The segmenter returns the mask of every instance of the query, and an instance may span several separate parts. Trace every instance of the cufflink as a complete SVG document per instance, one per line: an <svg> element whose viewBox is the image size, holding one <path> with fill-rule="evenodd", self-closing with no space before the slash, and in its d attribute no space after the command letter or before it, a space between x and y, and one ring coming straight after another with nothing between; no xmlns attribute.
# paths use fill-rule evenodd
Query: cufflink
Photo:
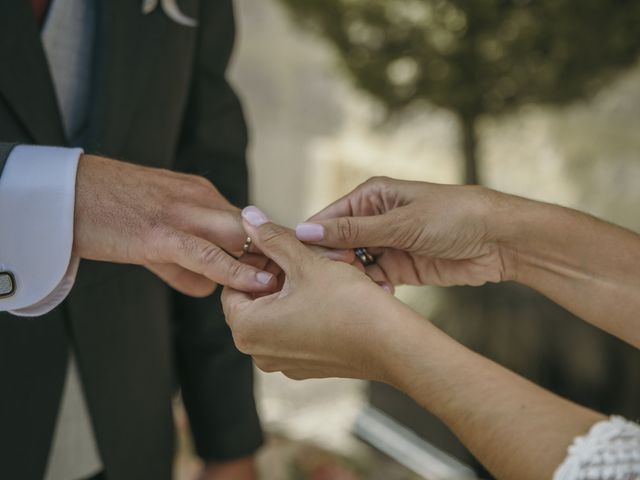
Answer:
<svg viewBox="0 0 640 480"><path fill-rule="evenodd" d="M15 278L12 272L6 271L2 271L0 274L0 299L12 296L15 292Z"/></svg>

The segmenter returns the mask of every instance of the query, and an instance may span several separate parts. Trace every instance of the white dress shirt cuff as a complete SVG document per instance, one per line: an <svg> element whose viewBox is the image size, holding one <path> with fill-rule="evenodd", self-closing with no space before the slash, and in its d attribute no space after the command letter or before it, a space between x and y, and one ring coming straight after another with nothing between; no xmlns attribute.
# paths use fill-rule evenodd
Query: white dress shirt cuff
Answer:
<svg viewBox="0 0 640 480"><path fill-rule="evenodd" d="M72 257L76 175L78 162L83 150L77 149L20 145L14 148L8 158L0 180L0 269L12 273L15 283L15 293L0 300L0 310L23 316L38 316L49 312L64 300L73 286L80 259Z"/></svg>

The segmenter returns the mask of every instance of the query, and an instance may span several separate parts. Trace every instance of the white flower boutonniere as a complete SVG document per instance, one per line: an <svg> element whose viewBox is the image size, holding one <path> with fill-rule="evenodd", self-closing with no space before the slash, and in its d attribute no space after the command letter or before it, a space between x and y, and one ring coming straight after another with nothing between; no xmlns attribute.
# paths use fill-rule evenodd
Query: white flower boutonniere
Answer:
<svg viewBox="0 0 640 480"><path fill-rule="evenodd" d="M143 0L142 5L142 11L145 15L152 12L160 5L165 14L173 21L181 25L189 27L196 27L198 22L194 19L184 14L177 5L177 0Z"/></svg>

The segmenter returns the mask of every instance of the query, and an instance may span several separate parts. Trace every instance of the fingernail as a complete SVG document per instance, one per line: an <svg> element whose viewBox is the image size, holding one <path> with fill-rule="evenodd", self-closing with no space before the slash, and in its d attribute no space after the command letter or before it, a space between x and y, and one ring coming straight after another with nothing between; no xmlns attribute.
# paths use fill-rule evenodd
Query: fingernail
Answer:
<svg viewBox="0 0 640 480"><path fill-rule="evenodd" d="M324 228L321 224L307 223L301 223L296 226L296 236L299 240L304 241L321 241L324 237Z"/></svg>
<svg viewBox="0 0 640 480"><path fill-rule="evenodd" d="M394 292L394 291L393 287L389 284L384 282L380 282L379 284L381 288L389 293L393 294Z"/></svg>
<svg viewBox="0 0 640 480"><path fill-rule="evenodd" d="M258 227L268 222L268 218L261 210L254 206L248 206L242 210L242 216L247 222L253 226Z"/></svg>
<svg viewBox="0 0 640 480"><path fill-rule="evenodd" d="M258 282L265 285L271 282L273 275L269 273L260 271L256 273L256 278Z"/></svg>

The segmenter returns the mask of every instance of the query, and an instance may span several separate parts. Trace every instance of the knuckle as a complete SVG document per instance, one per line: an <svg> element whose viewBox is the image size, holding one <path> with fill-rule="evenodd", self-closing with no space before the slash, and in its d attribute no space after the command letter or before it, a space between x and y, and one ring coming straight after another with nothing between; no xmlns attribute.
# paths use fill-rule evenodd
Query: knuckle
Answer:
<svg viewBox="0 0 640 480"><path fill-rule="evenodd" d="M248 355L252 353L253 346L249 336L245 330L241 329L233 330L232 336L237 349L241 352Z"/></svg>
<svg viewBox="0 0 640 480"><path fill-rule="evenodd" d="M410 252L415 252L421 250L426 241L423 229L416 227L416 223L413 221L405 220L399 224L397 228L395 228L394 233L395 238L393 240L396 245Z"/></svg>
<svg viewBox="0 0 640 480"><path fill-rule="evenodd" d="M186 199L209 197L218 194L218 192L214 185L206 178L198 175L188 174L181 174L180 179L179 197L178 199L183 201Z"/></svg>
<svg viewBox="0 0 640 480"><path fill-rule="evenodd" d="M222 291L221 299L221 303L225 320L229 327L234 331L236 324L237 309L236 304L230 301L227 293L226 289Z"/></svg>
<svg viewBox="0 0 640 480"><path fill-rule="evenodd" d="M163 227L169 224L169 215L167 214L167 210L163 204L161 203L158 207L150 210L146 214L146 223L149 230L153 231L154 229Z"/></svg>
<svg viewBox="0 0 640 480"><path fill-rule="evenodd" d="M177 226L179 226L185 223L185 206L181 198L181 200L170 202L163 207L164 219L163 219L165 223Z"/></svg>
<svg viewBox="0 0 640 480"><path fill-rule="evenodd" d="M398 181L389 177L383 176L374 177L370 194L371 196L369 200L375 205L377 205L378 211L384 211L386 210L384 201L380 199L388 198L392 198L395 196L394 192L397 188Z"/></svg>
<svg viewBox="0 0 640 480"><path fill-rule="evenodd" d="M260 235L263 242L268 245L276 245L281 243L281 241L289 235L286 229L273 223L269 223L261 227Z"/></svg>
<svg viewBox="0 0 640 480"><path fill-rule="evenodd" d="M273 360L265 359L255 359L254 362L258 368L262 371L266 373L272 373L280 371L277 365Z"/></svg>
<svg viewBox="0 0 640 480"><path fill-rule="evenodd" d="M336 223L336 227L338 238L342 241L346 242L350 242L356 240L358 236L357 226L351 217L343 217L338 219Z"/></svg>
<svg viewBox="0 0 640 480"><path fill-rule="evenodd" d="M137 233L143 241L147 242L164 239L170 231L171 221L165 204L160 199L152 205L148 205L145 207L137 209L133 208L123 213L122 217L125 221L124 228L128 231Z"/></svg>
<svg viewBox="0 0 640 480"><path fill-rule="evenodd" d="M190 179L186 187L188 191L191 196L204 197L208 197L212 195L213 186L207 180L200 177L193 177L193 179Z"/></svg>
<svg viewBox="0 0 640 480"><path fill-rule="evenodd" d="M178 233L174 229L164 225L157 225L152 228L143 236L142 241L144 242L147 261L159 262L162 263L174 261L176 257L175 253L177 248L183 249L183 244L179 237Z"/></svg>
<svg viewBox="0 0 640 480"><path fill-rule="evenodd" d="M296 381L301 381L308 377L305 376L305 375L300 372L296 371L283 371L283 374L290 379Z"/></svg>
<svg viewBox="0 0 640 480"><path fill-rule="evenodd" d="M227 258L226 254L219 248L213 244L208 243L201 246L198 255L203 264L216 264L223 263Z"/></svg>
<svg viewBox="0 0 640 480"><path fill-rule="evenodd" d="M240 262L236 261L232 261L229 265L226 273L229 278L233 278L237 279L242 276L242 275L247 267L243 266Z"/></svg>
<svg viewBox="0 0 640 480"><path fill-rule="evenodd" d="M380 176L375 176L370 179L371 182L375 184L382 185L386 185L392 182L392 180L390 177L386 176L378 175Z"/></svg>
<svg viewBox="0 0 640 480"><path fill-rule="evenodd" d="M366 181L362 186L367 188L382 189L387 188L395 181L389 177L385 176L373 176Z"/></svg>
<svg viewBox="0 0 640 480"><path fill-rule="evenodd" d="M190 175L190 177L191 181L203 188L205 188L211 190L215 190L215 188L211 181L204 177L199 175Z"/></svg>
<svg viewBox="0 0 640 480"><path fill-rule="evenodd" d="M186 256L192 256L196 248L196 242L192 237L175 232L175 233L171 235L173 240L172 244L175 243L177 248L181 252Z"/></svg>
<svg viewBox="0 0 640 480"><path fill-rule="evenodd" d="M217 287L217 284L210 282L203 282L192 289L191 296L198 298L204 298L208 297L214 293Z"/></svg>

